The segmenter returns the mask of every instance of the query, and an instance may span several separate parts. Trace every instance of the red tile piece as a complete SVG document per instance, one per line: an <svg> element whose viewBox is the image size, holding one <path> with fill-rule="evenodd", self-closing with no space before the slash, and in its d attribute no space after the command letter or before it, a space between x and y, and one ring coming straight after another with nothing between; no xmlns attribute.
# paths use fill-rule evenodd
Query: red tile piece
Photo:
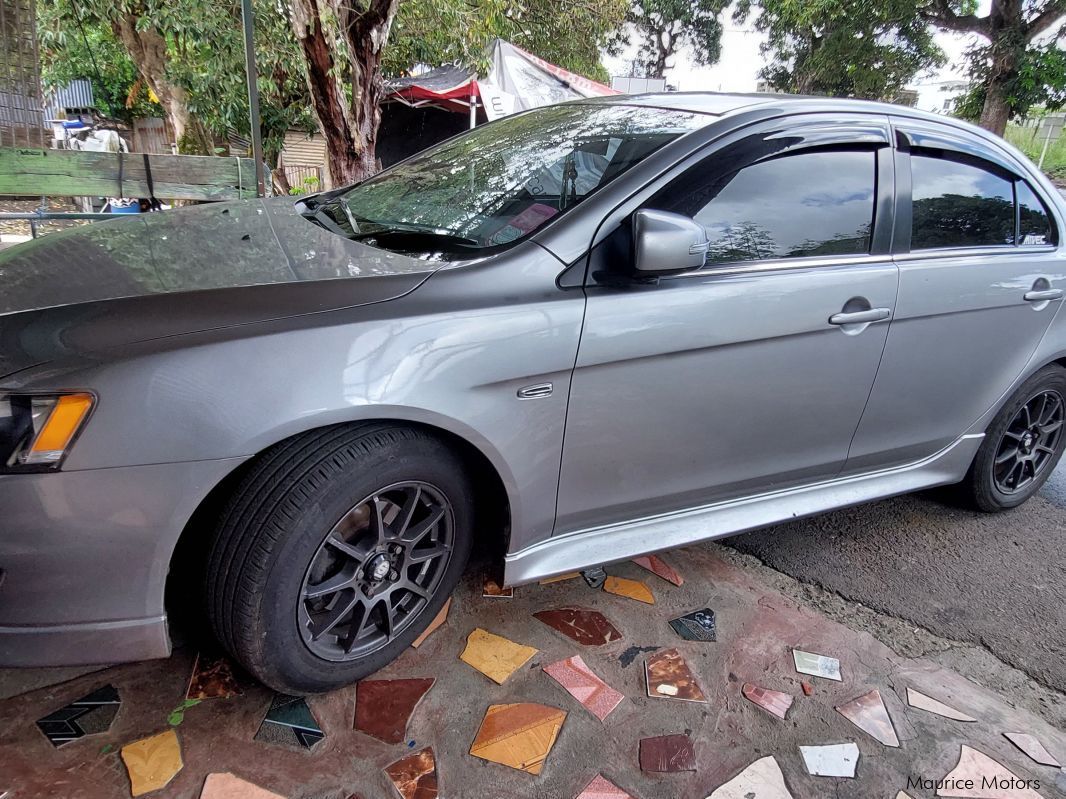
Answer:
<svg viewBox="0 0 1066 799"><path fill-rule="evenodd" d="M681 586L684 582L683 578L668 564L656 555L648 555L635 558L633 558L633 562L676 586Z"/></svg>
<svg viewBox="0 0 1066 799"><path fill-rule="evenodd" d="M355 729L391 744L404 742L407 722L418 703L434 683L434 678L419 679L371 680L360 681L357 686Z"/></svg>
<svg viewBox="0 0 1066 799"><path fill-rule="evenodd" d="M606 779L601 775L597 775L575 799L633 799L632 796Z"/></svg>
<svg viewBox="0 0 1066 799"><path fill-rule="evenodd" d="M745 683L742 687L742 692L745 698L780 719L785 720L787 712L794 701L794 697L786 693L757 686L751 683Z"/></svg>
<svg viewBox="0 0 1066 799"><path fill-rule="evenodd" d="M548 665L542 668L595 716L602 721L614 710L623 699L623 695L608 685L590 670L580 656L574 656Z"/></svg>
<svg viewBox="0 0 1066 799"><path fill-rule="evenodd" d="M393 763L384 770L403 799L436 799L438 792L438 785L434 754L432 748L428 747Z"/></svg>
<svg viewBox="0 0 1066 799"><path fill-rule="evenodd" d="M639 746L639 761L641 770L647 772L675 772L696 770L695 754L693 744L688 735L682 734L675 734L641 739Z"/></svg>
<svg viewBox="0 0 1066 799"><path fill-rule="evenodd" d="M542 611L533 614L535 618L580 644L587 646L599 646L621 639L621 634L601 612L577 607L563 607L557 609Z"/></svg>

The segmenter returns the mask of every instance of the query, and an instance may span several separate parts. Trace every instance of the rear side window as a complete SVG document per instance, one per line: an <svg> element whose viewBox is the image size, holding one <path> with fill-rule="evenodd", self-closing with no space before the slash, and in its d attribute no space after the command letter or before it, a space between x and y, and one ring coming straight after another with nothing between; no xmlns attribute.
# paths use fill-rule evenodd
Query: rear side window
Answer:
<svg viewBox="0 0 1066 799"><path fill-rule="evenodd" d="M874 206L876 156L872 150L825 150L796 153L759 162L725 175L715 181L707 203L690 211L693 218L707 229L710 245L707 264L780 258L846 254L865 254L869 252Z"/></svg>
<svg viewBox="0 0 1066 799"><path fill-rule="evenodd" d="M1036 246L1056 243L1055 231L1047 208L1027 183L1019 180L1016 184L1017 197L1019 216L1019 228L1018 243L1023 246Z"/></svg>
<svg viewBox="0 0 1066 799"><path fill-rule="evenodd" d="M973 164L926 155L912 153L910 158L912 181L912 221L911 250L941 248L1013 245L1015 240L1014 186L1012 181L998 173Z"/></svg>

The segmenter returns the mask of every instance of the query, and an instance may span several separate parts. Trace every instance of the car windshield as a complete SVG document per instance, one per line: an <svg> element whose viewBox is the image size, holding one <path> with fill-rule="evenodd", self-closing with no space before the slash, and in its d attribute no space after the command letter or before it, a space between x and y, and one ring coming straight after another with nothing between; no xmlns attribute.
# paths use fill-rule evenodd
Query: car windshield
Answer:
<svg viewBox="0 0 1066 799"><path fill-rule="evenodd" d="M321 204L334 206L330 215L340 232L375 246L407 252L438 252L470 255L519 240L572 207L671 140L709 123L714 117L681 111L614 105L577 104L548 107L487 124L403 162Z"/></svg>

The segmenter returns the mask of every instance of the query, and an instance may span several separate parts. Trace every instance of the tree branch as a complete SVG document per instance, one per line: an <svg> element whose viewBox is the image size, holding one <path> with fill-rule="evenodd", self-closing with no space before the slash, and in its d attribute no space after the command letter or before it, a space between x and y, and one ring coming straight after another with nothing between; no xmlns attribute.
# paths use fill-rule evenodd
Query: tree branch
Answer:
<svg viewBox="0 0 1066 799"><path fill-rule="evenodd" d="M1043 11L1025 25L1025 40L1030 41L1038 36L1066 17L1066 0L1053 0Z"/></svg>
<svg viewBox="0 0 1066 799"><path fill-rule="evenodd" d="M977 33L988 37L989 31L988 19L979 17L973 14L961 15L956 14L951 8L948 0L936 0L931 7L924 10L923 14L932 24L952 31L968 33Z"/></svg>

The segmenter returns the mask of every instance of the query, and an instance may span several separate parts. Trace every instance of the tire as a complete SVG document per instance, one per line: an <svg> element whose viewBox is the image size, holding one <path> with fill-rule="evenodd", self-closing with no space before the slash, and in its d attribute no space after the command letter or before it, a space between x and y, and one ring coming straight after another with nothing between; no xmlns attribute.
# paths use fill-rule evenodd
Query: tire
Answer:
<svg viewBox="0 0 1066 799"><path fill-rule="evenodd" d="M1066 432L1063 428L1063 420L1066 413L1066 370L1057 365L1050 365L1037 372L1024 383L996 415L961 487L966 501L979 510L990 513L1017 507L1037 493L1056 466L1066 446ZM1028 466L1018 462L1031 459ZM1016 450L1013 462L1008 456Z"/></svg>
<svg viewBox="0 0 1066 799"><path fill-rule="evenodd" d="M459 581L468 559L473 535L472 491L461 461L442 441L415 428L376 423L334 426L312 431L282 442L261 455L239 483L221 515L208 558L205 583L207 612L218 640L253 676L277 691L297 695L326 691L349 684L381 668L401 654L435 617ZM339 612L353 604L350 619Z"/></svg>

